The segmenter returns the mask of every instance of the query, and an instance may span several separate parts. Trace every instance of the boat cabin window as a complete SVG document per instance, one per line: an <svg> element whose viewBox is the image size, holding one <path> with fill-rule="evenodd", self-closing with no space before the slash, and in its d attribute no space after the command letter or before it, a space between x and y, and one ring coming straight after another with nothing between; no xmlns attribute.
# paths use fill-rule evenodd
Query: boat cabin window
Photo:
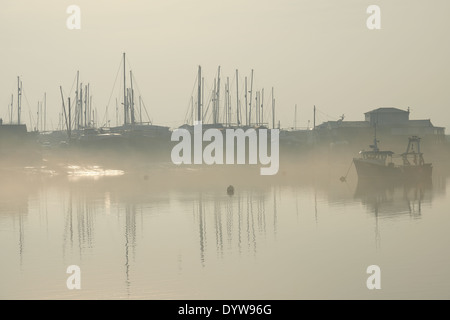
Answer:
<svg viewBox="0 0 450 320"><path fill-rule="evenodd" d="M362 158L366 160L376 160L385 162L388 156L391 156L391 154L386 152L372 152L368 151L370 152L362 152Z"/></svg>

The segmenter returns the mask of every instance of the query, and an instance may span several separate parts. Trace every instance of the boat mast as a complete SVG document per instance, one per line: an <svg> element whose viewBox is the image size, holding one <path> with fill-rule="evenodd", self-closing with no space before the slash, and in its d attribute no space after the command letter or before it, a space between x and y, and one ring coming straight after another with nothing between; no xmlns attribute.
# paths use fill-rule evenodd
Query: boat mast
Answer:
<svg viewBox="0 0 450 320"><path fill-rule="evenodd" d="M275 126L275 104L274 91L274 87L272 87L272 127L274 130Z"/></svg>
<svg viewBox="0 0 450 320"><path fill-rule="evenodd" d="M247 77L245 77L245 112L246 122L246 126L248 126L248 105L247 96L248 92L247 85Z"/></svg>
<svg viewBox="0 0 450 320"><path fill-rule="evenodd" d="M316 125L316 108L314 104L313 120L313 129L315 129Z"/></svg>
<svg viewBox="0 0 450 320"><path fill-rule="evenodd" d="M87 118L88 102L88 85L85 85L85 92L84 103L85 107L84 110L84 114L82 114L82 118L84 115L84 127L88 127L87 122Z"/></svg>
<svg viewBox="0 0 450 320"><path fill-rule="evenodd" d="M93 117L91 121L91 110L93 113L92 108L92 97L93 99L92 95L89 95L89 113L88 120L89 118L89 123L92 124L93 127L96 127L94 126Z"/></svg>
<svg viewBox="0 0 450 320"><path fill-rule="evenodd" d="M134 96L133 83L133 79L132 72L130 69L130 83L131 87L130 92L130 100L131 118L131 123L134 124L135 124L135 120L134 105Z"/></svg>
<svg viewBox="0 0 450 320"><path fill-rule="evenodd" d="M139 96L139 110L140 122L142 125L142 110L141 99L142 101L140 94Z"/></svg>
<svg viewBox="0 0 450 320"><path fill-rule="evenodd" d="M261 98L261 113L260 117L261 115L260 123L263 124L264 122L264 88L262 89Z"/></svg>
<svg viewBox="0 0 450 320"><path fill-rule="evenodd" d="M70 97L68 97L68 111L69 115L68 128L68 135L70 141L71 138L71 108Z"/></svg>
<svg viewBox="0 0 450 320"><path fill-rule="evenodd" d="M88 90L87 99L88 107L86 111L87 115L86 114L87 122L88 127L91 127L91 118L90 120L91 105L92 99L90 87L90 83L88 83Z"/></svg>
<svg viewBox="0 0 450 320"><path fill-rule="evenodd" d="M231 99L229 85L229 77L227 77L227 87L226 91L227 103L227 123L229 127L231 124Z"/></svg>
<svg viewBox="0 0 450 320"><path fill-rule="evenodd" d="M14 98L12 93L11 98L11 104L10 119L10 124L12 124L13 112L13 100Z"/></svg>
<svg viewBox="0 0 450 320"><path fill-rule="evenodd" d="M118 102L116 97L116 126L118 126L118 121L119 123L118 116Z"/></svg>
<svg viewBox="0 0 450 320"><path fill-rule="evenodd" d="M44 131L46 131L46 91L44 94Z"/></svg>
<svg viewBox="0 0 450 320"><path fill-rule="evenodd" d="M194 123L194 107L195 109L194 103L194 99L192 94L191 96L191 105L190 103L191 109L191 116L189 122L188 120L188 124L191 123L192 120L192 126Z"/></svg>
<svg viewBox="0 0 450 320"><path fill-rule="evenodd" d="M249 112L249 125L251 125L251 117L252 107L251 109L252 103L252 98L253 94L252 96L253 90L253 75L254 71L252 68L251 73L251 78L250 91L250 95Z"/></svg>
<svg viewBox="0 0 450 320"><path fill-rule="evenodd" d="M124 112L124 125L128 124L127 123L127 114L128 112L127 107L127 103L126 84L126 74L125 51L123 54L123 76L124 74L123 83L123 91L124 98L123 96Z"/></svg>
<svg viewBox="0 0 450 320"><path fill-rule="evenodd" d="M75 105L75 109L76 115L75 113L76 118L75 119L74 124L76 124L79 130L79 114L78 110L79 96L79 71L77 71L77 77L76 92Z"/></svg>
<svg viewBox="0 0 450 320"><path fill-rule="evenodd" d="M259 109L260 91L256 91L255 96L255 123L257 127L259 124Z"/></svg>
<svg viewBox="0 0 450 320"><path fill-rule="evenodd" d="M22 86L22 81L21 83L20 78L19 76L17 77L18 81L18 95L17 99L18 107L18 124L20 125L21 105Z"/></svg>
<svg viewBox="0 0 450 320"><path fill-rule="evenodd" d="M240 126L239 115L239 92L238 75L238 71L236 68L236 122L237 126Z"/></svg>
<svg viewBox="0 0 450 320"><path fill-rule="evenodd" d="M214 124L216 124L219 122L219 118L220 102L220 65L218 68L217 89L216 96L216 119L214 119Z"/></svg>
<svg viewBox="0 0 450 320"><path fill-rule="evenodd" d="M68 135L70 137L69 131L69 127L68 123L67 114L65 106L63 92L62 93L62 88L60 85L60 89L62 102L63 109L65 121ZM61 128L63 127L62 120L61 121Z"/></svg>
<svg viewBox="0 0 450 320"><path fill-rule="evenodd" d="M201 101L202 94L201 85L201 78L202 80L201 73L201 66L199 66L198 71L198 94L197 113L197 122L201 122L202 120Z"/></svg>
<svg viewBox="0 0 450 320"><path fill-rule="evenodd" d="M205 93L204 88L204 77L202 77L202 81L201 94L201 106L204 106L204 91ZM203 113L202 115L202 120L203 118Z"/></svg>
<svg viewBox="0 0 450 320"><path fill-rule="evenodd" d="M37 105L37 112L36 117L37 115L36 124L35 131L38 132L39 132L39 122L40 114L39 110L40 104L38 100Z"/></svg>
<svg viewBox="0 0 450 320"><path fill-rule="evenodd" d="M79 119L78 124L78 129L79 131L80 127L83 127L83 85L81 82L80 87L79 102L78 119Z"/></svg>

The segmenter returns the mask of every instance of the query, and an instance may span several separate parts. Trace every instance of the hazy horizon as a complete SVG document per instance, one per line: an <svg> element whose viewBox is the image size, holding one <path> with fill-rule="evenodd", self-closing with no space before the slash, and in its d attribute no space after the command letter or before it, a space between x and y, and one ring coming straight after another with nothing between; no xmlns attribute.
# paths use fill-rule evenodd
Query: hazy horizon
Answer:
<svg viewBox="0 0 450 320"><path fill-rule="evenodd" d="M447 85L450 81L450 64L446 60L450 53L450 46L446 40L450 27L447 15L450 3L439 0L427 6L424 1L305 1L180 1L68 1L42 0L38 2L4 0L0 14L0 39L3 44L0 81L0 117L7 123L11 93L16 101L17 76L21 76L25 95L22 102L22 118L30 130L34 129L29 118L36 118L37 104L47 92L47 128L56 129L61 105L59 86L68 94L79 69L81 82L90 83L94 106L102 123L122 56L126 52L149 114L154 123L174 127L184 123L197 73L198 64L202 66L207 90L211 89L219 64L223 83L228 75L234 92L235 69L239 69L241 89L245 78L254 69L254 90L265 89L267 105L271 88L275 88L277 115L282 127L293 127L294 105L298 105L298 127L306 127L313 116L313 104L318 107L317 123L337 119L344 113L346 120L364 120L363 113L377 107L388 106L411 110L411 119L430 119L434 125L450 128L447 107L450 103ZM370 30L366 28L367 8L371 3L381 7L381 30ZM81 30L66 29L67 7L73 3L81 7ZM109 105L108 119L115 125L115 97L120 93L117 85ZM265 121L270 123L270 111L265 114Z"/></svg>

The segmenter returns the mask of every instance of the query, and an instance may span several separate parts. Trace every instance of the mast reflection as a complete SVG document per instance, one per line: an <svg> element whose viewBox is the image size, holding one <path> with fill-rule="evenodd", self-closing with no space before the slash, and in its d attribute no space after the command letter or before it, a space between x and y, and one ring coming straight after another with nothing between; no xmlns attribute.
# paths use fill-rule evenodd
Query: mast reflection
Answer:
<svg viewBox="0 0 450 320"><path fill-rule="evenodd" d="M201 192L194 202L194 220L197 224L199 244L199 253L202 266L206 265L207 257L214 253L220 258L225 258L227 252L238 252L240 256L244 251L251 253L255 256L257 252L259 242L263 240L267 234L267 230L271 230L275 236L277 228L277 212L276 195L273 191L273 210L267 210L266 207L271 205L271 197L265 192L258 192L245 190L241 192L236 192L234 196L213 195L210 201L206 201L207 195ZM214 243L213 249L208 247L208 243Z"/></svg>

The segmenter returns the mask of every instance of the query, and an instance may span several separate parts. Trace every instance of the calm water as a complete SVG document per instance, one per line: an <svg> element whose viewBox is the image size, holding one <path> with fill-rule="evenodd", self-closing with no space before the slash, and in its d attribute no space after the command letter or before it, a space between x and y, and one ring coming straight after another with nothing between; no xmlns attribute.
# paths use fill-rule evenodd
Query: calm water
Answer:
<svg viewBox="0 0 450 320"><path fill-rule="evenodd" d="M275 299L360 298L365 299L396 298L450 298L450 198L446 190L448 179L443 175L436 174L431 185L365 187L357 184L353 170L344 184L337 179L344 170L315 179L292 176L290 172L280 172L281 179L251 178L194 169L155 168L134 170L88 166L63 165L57 171L46 168L23 168L4 170L0 190L0 298L77 299ZM381 290L371 291L366 288L366 268L373 263L381 267ZM81 269L81 290L67 290L68 265L78 265ZM235 185L235 194L229 197L225 191L229 184Z"/></svg>

